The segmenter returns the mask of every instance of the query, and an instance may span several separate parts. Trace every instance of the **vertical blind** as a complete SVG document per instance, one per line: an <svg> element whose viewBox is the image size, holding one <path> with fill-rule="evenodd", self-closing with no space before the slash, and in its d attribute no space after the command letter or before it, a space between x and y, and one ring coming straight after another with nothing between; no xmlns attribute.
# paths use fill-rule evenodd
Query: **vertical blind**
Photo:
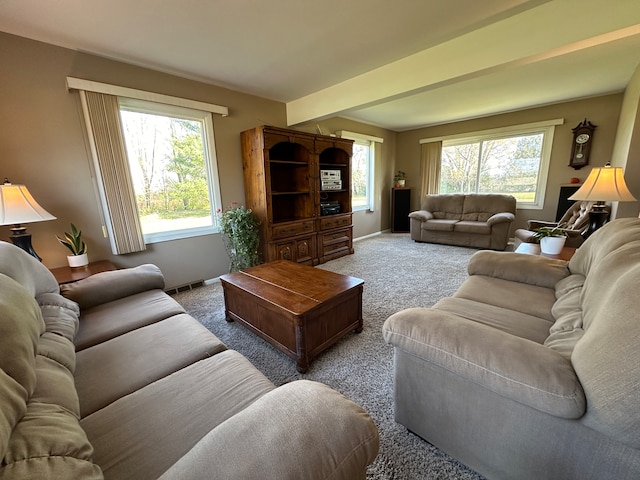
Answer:
<svg viewBox="0 0 640 480"><path fill-rule="evenodd" d="M112 250L115 255L142 251L146 249L132 182L120 120L118 100L116 96L87 91L79 91L88 125L89 135L97 167L97 175L106 218Z"/></svg>

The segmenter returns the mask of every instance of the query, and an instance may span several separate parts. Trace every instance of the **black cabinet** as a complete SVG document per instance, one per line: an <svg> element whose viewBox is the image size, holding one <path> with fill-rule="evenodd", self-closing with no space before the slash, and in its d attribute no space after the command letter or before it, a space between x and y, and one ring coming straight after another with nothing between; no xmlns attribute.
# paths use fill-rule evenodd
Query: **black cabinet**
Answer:
<svg viewBox="0 0 640 480"><path fill-rule="evenodd" d="M411 188L392 188L391 203L391 231L394 233L406 233L410 231L410 225L409 218L410 208Z"/></svg>
<svg viewBox="0 0 640 480"><path fill-rule="evenodd" d="M576 201L567 199L576 192L580 188L581 184L572 184L570 185L564 185L560 187L560 192L556 216L556 221L557 223L560 219L566 212Z"/></svg>

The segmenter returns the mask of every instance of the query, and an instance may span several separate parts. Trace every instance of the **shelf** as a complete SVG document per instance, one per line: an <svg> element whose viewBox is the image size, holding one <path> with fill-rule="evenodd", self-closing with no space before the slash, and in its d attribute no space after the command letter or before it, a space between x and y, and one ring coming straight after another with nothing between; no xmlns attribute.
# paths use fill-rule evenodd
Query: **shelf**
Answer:
<svg viewBox="0 0 640 480"><path fill-rule="evenodd" d="M273 191L272 190L271 195L275 196L292 195L306 195L310 193L310 192L311 191L308 190L304 191L291 191L279 192Z"/></svg>
<svg viewBox="0 0 640 480"><path fill-rule="evenodd" d="M301 161L281 160L269 159L270 163L279 164L289 165L298 166L307 166L310 165L306 162Z"/></svg>
<svg viewBox="0 0 640 480"><path fill-rule="evenodd" d="M321 162L319 163L320 167L344 167L344 168L348 167L348 164L342 163L333 163Z"/></svg>
<svg viewBox="0 0 640 480"><path fill-rule="evenodd" d="M332 190L320 190L320 194L331 193L343 193L348 191L345 189L341 189L335 190L336 189Z"/></svg>

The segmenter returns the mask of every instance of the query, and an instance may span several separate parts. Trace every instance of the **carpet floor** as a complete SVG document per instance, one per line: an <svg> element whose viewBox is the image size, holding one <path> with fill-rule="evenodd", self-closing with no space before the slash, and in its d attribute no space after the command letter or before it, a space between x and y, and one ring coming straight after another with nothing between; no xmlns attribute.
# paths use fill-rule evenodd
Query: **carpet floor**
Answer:
<svg viewBox="0 0 640 480"><path fill-rule="evenodd" d="M239 351L276 385L303 378L325 383L353 400L370 413L379 430L380 440L380 451L375 461L368 469L367 480L442 479L480 480L482 477L394 421L393 406L393 350L382 338L382 325L390 315L405 308L432 305L441 298L453 294L467 276L466 267L476 249L412 242L407 234L394 234L386 233L359 241L354 245L355 253L326 263L317 267L364 279L363 302L364 331L359 334L349 334L314 360L305 374L297 372L294 361L235 322L228 323L225 319L222 286L217 283L178 293L173 297L188 311L230 348Z"/></svg>

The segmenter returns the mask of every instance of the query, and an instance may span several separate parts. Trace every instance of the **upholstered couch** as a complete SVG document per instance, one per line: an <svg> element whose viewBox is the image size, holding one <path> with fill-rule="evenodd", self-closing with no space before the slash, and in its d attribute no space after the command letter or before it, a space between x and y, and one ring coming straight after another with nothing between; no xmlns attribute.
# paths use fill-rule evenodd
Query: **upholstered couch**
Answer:
<svg viewBox="0 0 640 480"><path fill-rule="evenodd" d="M440 194L424 196L421 205L421 210L409 213L411 239L420 242L428 242L497 250L504 250L508 244L510 227L515 218L516 208L516 200L513 196L493 194Z"/></svg>
<svg viewBox="0 0 640 480"><path fill-rule="evenodd" d="M468 267L469 276L452 297L442 299L431 308L411 308L392 315L383 326L384 339L394 347L395 418L401 424L492 480L505 479L617 479L640 479L640 330L638 292L640 281L640 219L616 219L597 231L578 249L569 263L538 256L507 252L480 251L473 256Z"/></svg>
<svg viewBox="0 0 640 480"><path fill-rule="evenodd" d="M325 385L301 379L277 388L239 353L229 349L163 291L164 279L158 268L150 265L99 274L63 287L63 297L52 274L37 260L11 244L0 241L0 479L179 479L238 479L365 478L367 465L373 461L378 451L378 433L372 420L362 408Z"/></svg>

